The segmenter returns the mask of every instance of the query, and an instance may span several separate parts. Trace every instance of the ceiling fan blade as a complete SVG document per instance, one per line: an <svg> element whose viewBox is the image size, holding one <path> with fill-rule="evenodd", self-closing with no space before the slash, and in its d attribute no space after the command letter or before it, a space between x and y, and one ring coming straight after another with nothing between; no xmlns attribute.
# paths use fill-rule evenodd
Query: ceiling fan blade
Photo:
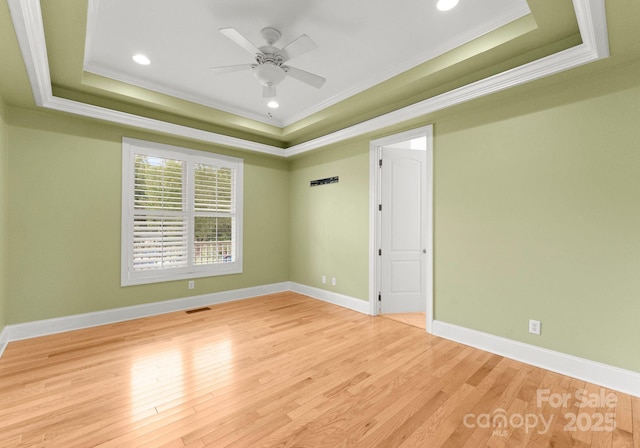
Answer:
<svg viewBox="0 0 640 448"><path fill-rule="evenodd" d="M243 48L248 52L254 56L261 53L259 49L246 38L235 29L233 28L223 28L218 30L227 37Z"/></svg>
<svg viewBox="0 0 640 448"><path fill-rule="evenodd" d="M253 68L256 64L243 64L239 65L225 66L217 67L213 67L209 69L214 73L218 74L227 73L245 70L249 70Z"/></svg>
<svg viewBox="0 0 640 448"><path fill-rule="evenodd" d="M322 77L303 70L288 66L285 69L288 75L298 80L317 88L320 88L325 83L326 79Z"/></svg>
<svg viewBox="0 0 640 448"><path fill-rule="evenodd" d="M276 96L276 87L275 85L271 85L269 86L263 86L263 98L271 98Z"/></svg>
<svg viewBox="0 0 640 448"><path fill-rule="evenodd" d="M284 61L286 61L300 55L317 48L316 44L310 37L304 34L293 41L277 52L278 55L282 56Z"/></svg>

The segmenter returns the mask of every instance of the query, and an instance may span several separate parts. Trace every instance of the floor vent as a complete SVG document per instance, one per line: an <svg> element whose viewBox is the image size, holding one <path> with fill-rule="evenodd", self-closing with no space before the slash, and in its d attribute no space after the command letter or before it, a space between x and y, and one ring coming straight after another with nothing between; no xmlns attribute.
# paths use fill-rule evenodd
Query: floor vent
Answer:
<svg viewBox="0 0 640 448"><path fill-rule="evenodd" d="M203 308L199 308L185 311L186 314L189 314L201 312L211 310L211 308L209 307L201 307Z"/></svg>

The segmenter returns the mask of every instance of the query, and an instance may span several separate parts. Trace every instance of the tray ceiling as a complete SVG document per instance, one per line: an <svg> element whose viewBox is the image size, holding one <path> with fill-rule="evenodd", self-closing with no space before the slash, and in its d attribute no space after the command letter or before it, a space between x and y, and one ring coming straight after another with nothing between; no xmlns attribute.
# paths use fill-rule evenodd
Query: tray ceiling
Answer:
<svg viewBox="0 0 640 448"><path fill-rule="evenodd" d="M387 2L371 1L365 9L337 3L292 0L239 2L230 0L177 2L166 0L127 2L121 0L46 2L35 0L7 0L36 105L174 135L271 154L289 156L397 124L455 105L608 56L607 28L603 0L556 0L551 6L547 0L473 2L461 0L457 8L444 14L435 9L435 0ZM220 33L217 28L234 27L257 45L261 45L259 31L265 25L280 29L283 45L305 32L317 43L318 48L290 61L291 65L327 77L327 84L318 90L288 78L277 89L281 108L269 118L259 83L247 72L244 81L231 74L212 74L209 67L250 62L251 56ZM132 63L131 55L143 51L152 61L147 67ZM472 8L480 4L491 7L481 11Z"/></svg>
<svg viewBox="0 0 640 448"><path fill-rule="evenodd" d="M85 71L281 127L295 122L496 29L530 13L525 0L502 0L462 1L452 11L438 11L434 0L370 0L366 2L278 0L218 0L192 0L185 2L170 0L89 0L84 61ZM287 77L277 88L278 109L269 109L262 95L262 88L250 71L215 74L209 68L256 62L252 56L219 32L219 28L234 27L258 47L265 44L259 30L268 26L275 27L283 34L277 46L285 45L304 33L310 36L317 48L291 60L287 64L326 77L326 82L319 90ZM137 65L131 57L138 53L146 54L152 63L145 66Z"/></svg>

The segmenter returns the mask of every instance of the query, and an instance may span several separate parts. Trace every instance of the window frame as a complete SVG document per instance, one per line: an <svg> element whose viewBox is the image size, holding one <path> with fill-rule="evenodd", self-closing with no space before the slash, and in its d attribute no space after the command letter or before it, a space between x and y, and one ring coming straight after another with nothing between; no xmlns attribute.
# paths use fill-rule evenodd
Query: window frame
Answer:
<svg viewBox="0 0 640 448"><path fill-rule="evenodd" d="M244 160L239 158L159 143L123 137L122 144L122 186L121 239L121 286L128 286L223 275L243 273L243 176ZM183 184L184 209L187 219L187 267L139 271L133 271L133 229L135 213L134 204L135 158L137 154L185 161ZM194 217L199 215L194 206L194 187L195 167L198 163L235 170L235 224L232 239L235 245L235 261L207 265L194 265Z"/></svg>

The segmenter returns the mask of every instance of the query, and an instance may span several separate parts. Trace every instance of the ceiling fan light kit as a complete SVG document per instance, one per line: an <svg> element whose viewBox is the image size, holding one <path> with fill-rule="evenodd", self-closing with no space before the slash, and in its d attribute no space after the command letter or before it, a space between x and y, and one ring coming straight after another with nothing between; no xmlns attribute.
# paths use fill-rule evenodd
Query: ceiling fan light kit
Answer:
<svg viewBox="0 0 640 448"><path fill-rule="evenodd" d="M225 73L251 69L254 76L263 87L263 97L272 98L276 96L276 86L288 76L319 89L327 81L323 77L283 64L289 60L316 48L315 44L305 33L281 49L273 45L281 39L281 34L276 28L266 27L261 30L260 34L267 44L258 48L234 28L223 28L219 31L251 54L255 59L255 63L231 66L215 67L211 69L215 73Z"/></svg>
<svg viewBox="0 0 640 448"><path fill-rule="evenodd" d="M263 86L268 88L277 86L286 76L286 72L281 66L269 61L265 61L253 67L253 75Z"/></svg>

